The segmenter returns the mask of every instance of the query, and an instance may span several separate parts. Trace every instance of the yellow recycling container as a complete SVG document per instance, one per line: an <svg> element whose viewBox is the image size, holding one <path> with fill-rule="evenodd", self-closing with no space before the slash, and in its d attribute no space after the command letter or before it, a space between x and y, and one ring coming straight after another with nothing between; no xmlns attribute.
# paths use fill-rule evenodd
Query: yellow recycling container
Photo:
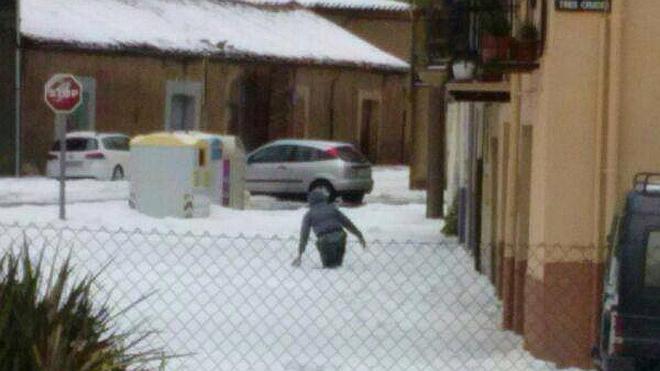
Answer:
<svg viewBox="0 0 660 371"><path fill-rule="evenodd" d="M205 141L207 143L209 150L207 154L208 172L208 194L212 203L226 207L237 209L244 209L247 199L245 185L246 161L246 152L241 140L236 136L213 134L193 131L184 133L186 134Z"/></svg>

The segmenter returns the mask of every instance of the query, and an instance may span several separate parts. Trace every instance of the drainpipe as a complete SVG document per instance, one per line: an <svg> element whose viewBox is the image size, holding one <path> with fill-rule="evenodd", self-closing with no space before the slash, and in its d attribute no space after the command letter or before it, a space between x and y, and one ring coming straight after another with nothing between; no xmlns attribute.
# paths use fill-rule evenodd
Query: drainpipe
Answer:
<svg viewBox="0 0 660 371"><path fill-rule="evenodd" d="M601 54L602 66L599 70L599 94L600 100L596 133L597 137L597 166L595 206L595 219L594 240L596 244L594 263L601 264L604 260L605 250L600 247L605 243L604 237L608 233L607 227L614 216L618 205L618 151L620 116L620 101L622 34L624 14L623 3L611 4L611 14L604 14L601 28ZM598 299L603 289L601 275L598 269L593 269L591 273L592 277L592 288L594 296L592 310L594 314L590 326L592 335L597 340L600 326L600 303Z"/></svg>
<svg viewBox="0 0 660 371"><path fill-rule="evenodd" d="M606 191L605 195L606 199L605 217L608 221L614 216L618 200L617 194L618 182L618 149L620 118L620 91L621 81L622 33L624 17L623 3L617 2L612 4L611 41L611 46L608 57L610 61L609 73L608 116L606 130L607 134L605 175L606 179Z"/></svg>
<svg viewBox="0 0 660 371"><path fill-rule="evenodd" d="M298 68L294 68L292 74L289 75L288 90L288 103L289 105L287 135L294 137L296 125L294 112L295 108L295 100L297 92L297 84ZM303 130L302 138L306 138L307 126L308 124L305 119ZM310 104L307 101L306 104Z"/></svg>
<svg viewBox="0 0 660 371"><path fill-rule="evenodd" d="M15 65L15 176L20 178L21 172L21 83L22 79L21 74L21 43L20 0L16 0L15 14L16 22L16 28Z"/></svg>
<svg viewBox="0 0 660 371"><path fill-rule="evenodd" d="M415 27L417 19L416 12L416 1L412 0L411 5L410 18L411 22L410 55L410 71L408 91L409 119L410 131L410 145L408 149L408 161L412 170L416 161L415 150L418 144L415 139L416 135L416 130L417 100L415 88L416 60L416 27ZM415 177L414 170L410 172L409 187L414 188L414 183Z"/></svg>
<svg viewBox="0 0 660 371"><path fill-rule="evenodd" d="M511 78L511 117L509 137L509 155L506 185L504 233L504 258L511 262L510 266L504 265L504 277L509 277L503 281L503 328L515 330L515 320L520 313L516 313L515 278L515 262L519 252L517 243L518 231L517 224L518 218L517 189L519 175L520 147L522 132L520 112L521 108L521 74L513 74Z"/></svg>
<svg viewBox="0 0 660 371"><path fill-rule="evenodd" d="M608 149L606 144L608 133L608 108L609 76L610 64L609 55L610 49L609 44L611 39L610 32L610 28L611 22L609 14L603 14L600 32L600 41L599 50L601 63L599 63L597 89L599 98L597 103L598 105L595 129L595 146L596 172L594 182L594 229L592 239L597 247L594 259L600 261L605 253L600 248L604 241L604 237L607 221L604 214L605 206L607 202L605 195L606 190L607 172L606 172Z"/></svg>
<svg viewBox="0 0 660 371"><path fill-rule="evenodd" d="M330 123L329 127L330 127L329 139L334 139L335 131L335 96L336 84L339 78L338 74L332 79L330 87L330 91L329 114L329 119Z"/></svg>
<svg viewBox="0 0 660 371"><path fill-rule="evenodd" d="M208 131L209 127L208 118L208 107L207 103L208 87L208 61L209 57L208 53L205 53L203 59L203 66L204 80L202 100L202 112L203 116L202 123L202 129Z"/></svg>

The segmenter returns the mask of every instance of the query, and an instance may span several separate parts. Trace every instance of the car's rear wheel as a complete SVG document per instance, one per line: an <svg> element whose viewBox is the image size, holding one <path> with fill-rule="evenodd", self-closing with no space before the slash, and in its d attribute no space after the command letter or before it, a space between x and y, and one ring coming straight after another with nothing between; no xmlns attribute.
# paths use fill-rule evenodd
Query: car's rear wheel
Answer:
<svg viewBox="0 0 660 371"><path fill-rule="evenodd" d="M351 192L346 194L342 195L342 198L345 202L358 204L362 204L364 200L365 194L364 192Z"/></svg>
<svg viewBox="0 0 660 371"><path fill-rule="evenodd" d="M314 191L319 191L324 193L327 197L330 202L334 202L336 198L336 192L334 188L328 181L322 180L321 181L317 181L311 184L309 191L311 192Z"/></svg>
<svg viewBox="0 0 660 371"><path fill-rule="evenodd" d="M119 165L117 165L113 170L112 176L111 179L113 181L121 180L124 179L124 173L123 168Z"/></svg>

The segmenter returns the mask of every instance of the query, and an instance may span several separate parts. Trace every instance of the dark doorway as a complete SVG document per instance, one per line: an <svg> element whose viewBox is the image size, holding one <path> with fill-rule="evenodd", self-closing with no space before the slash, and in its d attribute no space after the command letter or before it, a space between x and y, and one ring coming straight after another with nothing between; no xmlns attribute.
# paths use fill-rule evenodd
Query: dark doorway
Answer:
<svg viewBox="0 0 660 371"><path fill-rule="evenodd" d="M234 81L231 88L231 94L229 133L240 137L246 149L250 151L260 146L268 141L268 118L269 114L268 83L267 79L260 79L259 73L252 73L243 75Z"/></svg>
<svg viewBox="0 0 660 371"><path fill-rule="evenodd" d="M380 105L378 101L369 99L366 99L361 102L361 116L359 142L359 146L362 153L374 164L377 160L377 138L379 123L380 122L379 117Z"/></svg>

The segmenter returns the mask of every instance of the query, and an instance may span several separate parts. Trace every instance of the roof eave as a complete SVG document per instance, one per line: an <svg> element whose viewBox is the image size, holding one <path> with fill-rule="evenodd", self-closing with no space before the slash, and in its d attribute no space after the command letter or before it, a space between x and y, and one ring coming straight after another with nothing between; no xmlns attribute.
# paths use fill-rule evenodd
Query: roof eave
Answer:
<svg viewBox="0 0 660 371"><path fill-rule="evenodd" d="M65 40L49 40L23 35L21 45L26 48L89 53L120 54L135 55L155 57L186 58L207 58L231 62L246 63L270 63L341 68L383 72L397 74L407 74L410 69L408 65L400 66L352 61L309 58L286 57L243 52L209 51L204 52L174 49L161 49L149 44L122 44L112 45L89 43L73 42Z"/></svg>
<svg viewBox="0 0 660 371"><path fill-rule="evenodd" d="M306 8L320 14L335 15L339 16L344 15L355 18L386 19L410 21L412 17L421 14L419 10L410 8L406 9L386 9L362 7L347 7L323 5L313 5Z"/></svg>

